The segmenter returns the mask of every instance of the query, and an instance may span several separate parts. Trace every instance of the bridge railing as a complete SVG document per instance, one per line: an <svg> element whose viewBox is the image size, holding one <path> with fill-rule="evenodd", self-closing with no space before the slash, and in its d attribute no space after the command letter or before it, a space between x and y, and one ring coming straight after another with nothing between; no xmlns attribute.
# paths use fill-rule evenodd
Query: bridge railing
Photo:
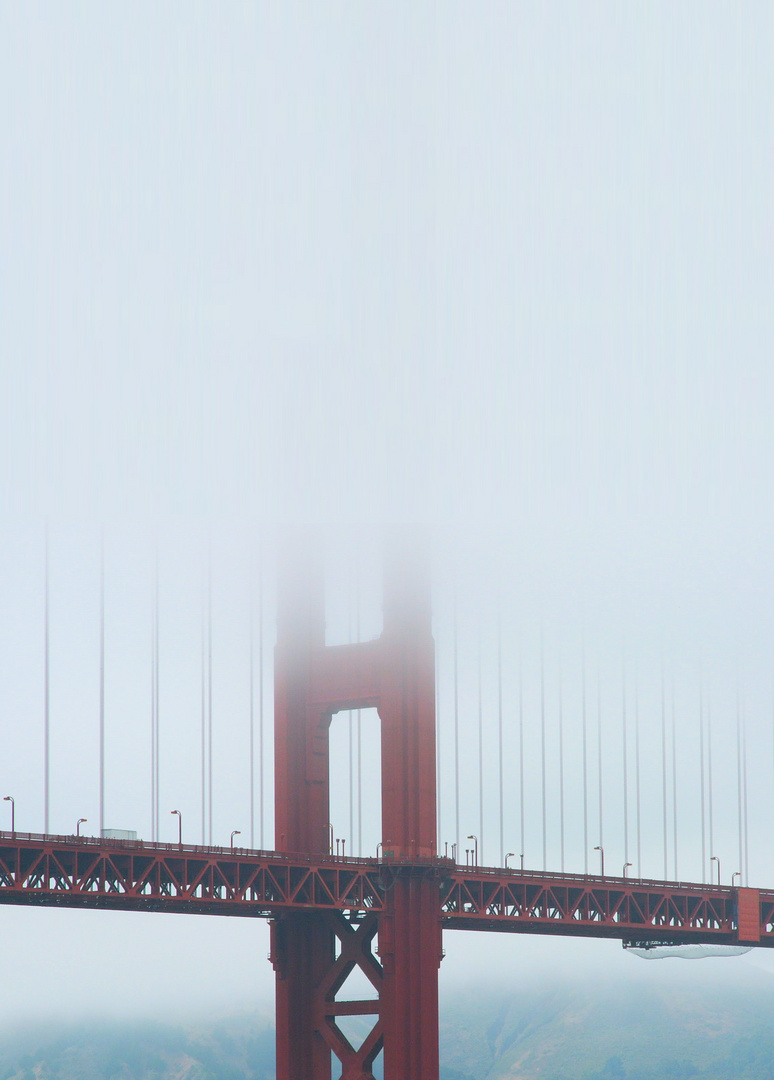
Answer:
<svg viewBox="0 0 774 1080"><path fill-rule="evenodd" d="M430 859L415 860L399 856L362 857L302 852L280 852L272 850L225 846L110 838L71 834L44 834L29 832L0 830L0 843L21 841L38 844L52 843L130 851L180 853L190 856L204 856L254 858L285 864L292 862L302 865L329 864L361 866L430 864L446 868L455 874L468 874L475 877L524 878L583 885L593 881L603 885L638 886L648 888L676 887L722 895L727 895L732 886L698 882L574 873L561 873L511 867L497 867L455 863L451 858L440 856Z"/></svg>

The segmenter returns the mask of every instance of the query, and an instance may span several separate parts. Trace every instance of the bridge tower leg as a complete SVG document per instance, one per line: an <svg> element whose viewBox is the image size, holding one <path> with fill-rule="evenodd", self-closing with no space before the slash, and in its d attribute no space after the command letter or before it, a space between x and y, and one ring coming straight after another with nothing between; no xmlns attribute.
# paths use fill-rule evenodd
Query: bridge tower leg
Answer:
<svg viewBox="0 0 774 1080"><path fill-rule="evenodd" d="M385 566L383 634L378 640L345 646L326 646L322 566L306 544L286 554L278 601L278 637L275 658L275 766L276 846L279 851L329 856L329 726L333 714L344 709L377 707L381 725L382 789L382 854L390 883L384 912L353 921L325 912L291 913L278 917L272 925L272 957L276 973L277 1080L331 1080L331 1052L340 1059L342 1080L371 1079L374 1058L384 1048L385 1080L438 1080L438 969L442 950L436 857L435 720L434 658L428 573L420 561L395 545ZM378 993L378 1001L336 1002L336 994L355 965L362 969ZM374 1015L372 1030L358 1049L352 1047L336 1024L337 1015ZM380 964L370 947L377 933Z"/></svg>

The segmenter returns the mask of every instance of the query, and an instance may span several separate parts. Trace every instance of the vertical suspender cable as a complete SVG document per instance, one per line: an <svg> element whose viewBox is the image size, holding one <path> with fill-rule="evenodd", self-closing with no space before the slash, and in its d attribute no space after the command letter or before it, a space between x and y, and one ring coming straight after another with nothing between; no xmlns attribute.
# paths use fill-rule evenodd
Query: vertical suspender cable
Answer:
<svg viewBox="0 0 774 1080"><path fill-rule="evenodd" d="M707 762L708 768L707 776L708 784L707 792L708 798L708 808L709 842L710 852L714 851L714 832L713 809L713 772L712 749L712 730L710 706L708 701L706 711Z"/></svg>
<svg viewBox="0 0 774 1080"><path fill-rule="evenodd" d="M622 666L622 755L623 777L623 816L624 838L624 862L629 863L629 834L628 779L628 752L627 721L626 678L625 660Z"/></svg>
<svg viewBox="0 0 774 1080"><path fill-rule="evenodd" d="M636 791L636 814L637 826L636 837L637 859L637 876L642 878L641 861L642 856L641 841L641 779L640 756L640 722L639 699L639 689L638 680L635 675L634 698L635 755Z"/></svg>
<svg viewBox="0 0 774 1080"><path fill-rule="evenodd" d="M565 873L565 712L562 705L561 670L561 660L559 666L559 862L562 874Z"/></svg>
<svg viewBox="0 0 774 1080"><path fill-rule="evenodd" d="M208 774L208 842L211 846L213 841L213 737L212 722L213 718L212 707L212 576L211 551L208 567L208 602L207 625L207 664L208 702L207 706L208 732L207 760Z"/></svg>
<svg viewBox="0 0 774 1080"><path fill-rule="evenodd" d="M436 638L434 653L435 687L435 700L436 742L435 746L436 756L436 801L438 854L440 855L442 830L442 803L441 780L441 735L439 709L439 652L438 643Z"/></svg>
<svg viewBox="0 0 774 1080"><path fill-rule="evenodd" d="M588 768L587 745L587 713L586 690L585 639L582 643L581 669L582 709L582 758L583 780L583 831L584 863L584 873L588 875Z"/></svg>
<svg viewBox="0 0 774 1080"><path fill-rule="evenodd" d="M481 632L479 626L478 659L478 743L479 773L478 777L479 785L479 859L485 865L483 857L484 849L483 788L483 718L482 695L482 670L481 647Z"/></svg>
<svg viewBox="0 0 774 1080"><path fill-rule="evenodd" d="M105 781L105 580L104 533L101 538L100 557L100 659L99 682L99 828L101 837L104 831Z"/></svg>
<svg viewBox="0 0 774 1080"><path fill-rule="evenodd" d="M740 871L744 870L743 856L744 852L743 837L742 779L741 723L741 711L739 689L737 684L736 721L737 763L737 805L738 827L738 866Z"/></svg>
<svg viewBox="0 0 774 1080"><path fill-rule="evenodd" d="M674 678L672 682L671 704L672 766L672 810L673 832L673 858L674 880L679 881L678 864L678 824L677 801L677 761L676 738L676 716L675 699Z"/></svg>
<svg viewBox="0 0 774 1080"><path fill-rule="evenodd" d="M362 715L359 708L356 713L357 753L357 815L358 855L362 856ZM355 600L356 640L360 642L361 635L360 624L360 582L358 581Z"/></svg>
<svg viewBox="0 0 774 1080"><path fill-rule="evenodd" d="M152 582L151 609L151 682L150 692L151 702L151 774L150 778L151 810L151 841L157 841L156 826L156 646L155 638L156 632L155 607L155 573Z"/></svg>
<svg viewBox="0 0 774 1080"><path fill-rule="evenodd" d="M264 769L264 589L263 560L259 568L258 629L258 718L259 744L258 770L259 786L259 841L261 850L265 850L264 829L264 784L265 780Z"/></svg>
<svg viewBox="0 0 774 1080"><path fill-rule="evenodd" d="M349 826L350 853L354 855L355 849L354 816L354 787L355 783L354 764L354 734L352 710L347 710L348 748ZM350 603L348 633L350 644L353 640L353 625L352 598L350 595Z"/></svg>
<svg viewBox="0 0 774 1080"><path fill-rule="evenodd" d="M160 633L159 610L159 558L157 545L155 559L154 618L155 626L154 640L155 650L154 668L155 672L155 684L154 688L155 700L155 811L156 815L155 824L156 839L159 840L160 824L160 698L159 692L160 672Z"/></svg>
<svg viewBox="0 0 774 1080"><path fill-rule="evenodd" d="M703 684L700 684L699 709L699 733L700 753L699 757L700 771L700 799L701 821L702 883L707 881L707 858L706 835L705 784L705 749ZM710 813L710 856L713 852L711 797L711 755L709 761Z"/></svg>
<svg viewBox="0 0 774 1080"><path fill-rule="evenodd" d="M458 690L458 651L457 604L455 591L453 619L453 665L454 701L454 754L455 776L455 850L457 854L457 862L461 861L460 856L459 770L459 713Z"/></svg>
<svg viewBox="0 0 774 1080"><path fill-rule="evenodd" d="M524 721L523 698L523 655L520 655L519 672L519 771L520 781L519 788L520 810L520 855L522 862L525 854L525 803L524 780Z"/></svg>
<svg viewBox="0 0 774 1080"><path fill-rule="evenodd" d="M499 799L499 845L500 865L504 864L504 802L503 769L503 719L502 696L502 648L501 615L498 607L497 628L498 639L497 644L497 679L498 701L498 777Z"/></svg>
<svg viewBox="0 0 774 1080"><path fill-rule="evenodd" d="M50 788L50 669L49 646L49 536L48 525L46 525L45 536L44 579L44 830L45 834L49 834Z"/></svg>
<svg viewBox="0 0 774 1080"><path fill-rule="evenodd" d="M200 656L201 673L200 702L201 774L201 843L203 847L206 842L206 601L203 594L201 610L201 627Z"/></svg>
<svg viewBox="0 0 774 1080"><path fill-rule="evenodd" d="M666 715L665 692L665 677L662 661L661 678L661 729L662 771L662 815L663 837L663 880L668 879L668 829L667 806L667 769L666 746Z"/></svg>
<svg viewBox="0 0 774 1080"><path fill-rule="evenodd" d="M547 834L546 811L546 738L545 705L544 653L542 635L541 633L541 658L540 662L541 684L541 794L542 816L542 868L545 873L547 867Z"/></svg>
<svg viewBox="0 0 774 1080"><path fill-rule="evenodd" d="M253 591L251 586L249 604L249 624L248 628L249 644L249 779L250 828L249 830L250 846L254 850L255 814L255 775L254 720L254 624Z"/></svg>

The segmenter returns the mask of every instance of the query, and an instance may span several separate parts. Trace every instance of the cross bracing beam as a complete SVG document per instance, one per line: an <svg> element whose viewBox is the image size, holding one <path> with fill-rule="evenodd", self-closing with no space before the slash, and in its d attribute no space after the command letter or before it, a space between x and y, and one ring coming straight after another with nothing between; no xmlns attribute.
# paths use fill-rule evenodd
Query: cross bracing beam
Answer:
<svg viewBox="0 0 774 1080"><path fill-rule="evenodd" d="M386 911L388 894L403 878L425 877L437 891L439 923L443 928L642 940L649 939L774 946L774 892L712 885L456 866L446 859L350 859L200 847L0 832L0 903L271 917L285 911L345 912L356 918L373 914L378 919Z"/></svg>

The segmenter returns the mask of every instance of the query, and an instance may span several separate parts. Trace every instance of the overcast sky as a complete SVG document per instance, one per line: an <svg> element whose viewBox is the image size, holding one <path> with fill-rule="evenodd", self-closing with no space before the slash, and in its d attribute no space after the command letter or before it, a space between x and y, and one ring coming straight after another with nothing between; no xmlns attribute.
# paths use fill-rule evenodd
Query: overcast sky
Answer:
<svg viewBox="0 0 774 1080"><path fill-rule="evenodd" d="M605 844L616 873L628 859L647 876L707 877L718 852L726 880L739 863L736 698L749 744L749 883L774 884L767 824L774 806L772 504L773 13L765 3L440 3L432 4L0 4L0 635L0 785L15 793L20 827L41 828L42 607L45 522L51 539L52 829L70 833L78 816L96 820L96 713L100 542L106 546L107 824L148 833L149 645L153 550L160 552L162 838L172 805L182 804L188 836L199 839L198 718L201 613L208 556L213 575L216 841L238 827L261 843L261 821L245 822L249 612L263 593L265 752L263 843L271 845L270 749L273 544L279 523L324 522L333 583L353 561L361 571L361 637L379 630L374 587L380 522L424 523L435 556L442 844L476 831L488 863L524 846L527 865L565 867L594 870L599 836L597 742L601 714ZM1 1003L7 1017L47 1009L127 1011L271 1001L267 929L248 921L6 908ZM482 955L507 970L634 970L616 945L448 935L443 979L468 981ZM700 702L714 744L713 835L701 810ZM502 625L504 727L503 834L499 830L496 613ZM342 835L366 854L379 838L374 817L356 835L346 797L336 808ZM332 639L347 638L357 620L349 581L330 624ZM453 612L457 610L459 745L453 743ZM478 652L481 656L483 813L479 801ZM525 727L525 785L519 781L519 686ZM586 699L589 761L583 801L582 726ZM350 739L345 717L331 736L346 759ZM540 787L541 713L546 719L547 774ZM462 795L455 800L455 753L463 763ZM565 763L559 775L560 716Z"/></svg>

